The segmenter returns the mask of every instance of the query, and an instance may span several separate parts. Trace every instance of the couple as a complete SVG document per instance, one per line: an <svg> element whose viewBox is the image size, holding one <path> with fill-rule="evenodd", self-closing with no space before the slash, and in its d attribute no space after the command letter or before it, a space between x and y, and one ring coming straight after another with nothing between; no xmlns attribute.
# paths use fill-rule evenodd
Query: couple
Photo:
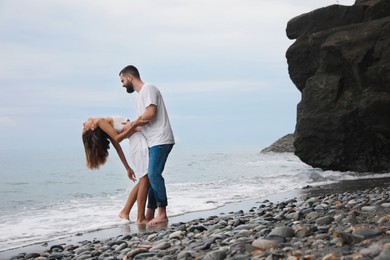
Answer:
<svg viewBox="0 0 390 260"><path fill-rule="evenodd" d="M87 162L87 167L91 169L96 169L101 165L105 163L108 155L108 151L110 141L116 150L121 160L127 171L128 177L135 182L136 174L142 177L130 193L127 201L119 216L123 219L128 219L130 211L136 200L138 205L137 224L145 224L154 225L168 222L167 212L166 214L167 198L164 179L162 175L167 158L175 142L168 116L162 96L159 90L153 85L144 83L141 79L138 69L131 64L120 71L119 76L123 86L130 93L137 92L137 112L139 116L137 120L133 122L127 121L119 117L99 118L89 118L83 125L83 140ZM134 171L128 164L125 156L119 143L123 140L129 138L130 146L130 157L133 163ZM147 209L145 214L146 199L148 199ZM157 209L157 215L155 216L155 209Z"/></svg>

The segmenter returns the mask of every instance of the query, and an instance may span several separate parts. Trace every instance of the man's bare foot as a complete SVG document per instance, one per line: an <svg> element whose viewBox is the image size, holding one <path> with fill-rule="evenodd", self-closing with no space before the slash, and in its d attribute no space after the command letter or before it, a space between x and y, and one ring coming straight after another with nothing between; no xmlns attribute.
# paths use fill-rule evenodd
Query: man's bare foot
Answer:
<svg viewBox="0 0 390 260"><path fill-rule="evenodd" d="M160 230L165 229L168 227L168 222L164 222L166 223L161 223L151 226L153 225L141 225L147 227L148 231L152 231L156 232Z"/></svg>
<svg viewBox="0 0 390 260"><path fill-rule="evenodd" d="M146 224L150 226L155 226L161 224L168 223L168 219L167 216L157 216L151 220Z"/></svg>

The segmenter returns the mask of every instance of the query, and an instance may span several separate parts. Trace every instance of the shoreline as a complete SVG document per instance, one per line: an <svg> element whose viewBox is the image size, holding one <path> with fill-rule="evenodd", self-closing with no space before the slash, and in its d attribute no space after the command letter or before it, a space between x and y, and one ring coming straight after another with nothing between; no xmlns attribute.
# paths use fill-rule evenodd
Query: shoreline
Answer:
<svg viewBox="0 0 390 260"><path fill-rule="evenodd" d="M49 250L52 246L59 245L65 246L79 244L83 241L101 240L136 234L140 235L173 228L181 223L189 223L194 220L199 219L206 219L214 216L217 218L232 215L240 214L240 212L247 212L257 207L266 200L272 203L276 204L283 201L287 201L296 199L301 200L305 197L314 197L323 196L331 194L339 194L345 192L354 192L369 189L385 187L390 187L390 177L383 178L371 178L348 180L338 182L319 186L307 187L303 189L270 195L262 198L252 199L234 203L230 203L215 209L188 213L176 216L170 217L170 221L166 227L160 228L146 228L133 223L120 225L115 227L84 233L80 235L75 235L42 243L43 242L30 245L7 250L0 252L0 259L8 259L16 256L22 253L37 253Z"/></svg>
<svg viewBox="0 0 390 260"><path fill-rule="evenodd" d="M42 252L49 249L52 245L64 244L68 245L73 244L77 244L85 240L90 240L103 239L125 235L129 235L149 232L149 229L143 225L138 225L133 222L122 224L118 224L118 226L101 229L67 236L63 238L42 241L27 245L5 250L0 252L0 260L7 259L22 253ZM264 200L268 200L275 203L292 198L298 197L303 190L294 190L292 191L269 195L263 198L253 199L237 202L228 203L220 207L213 209L191 212L175 216L169 217L169 222L167 228L175 224L182 222L186 222L200 218L205 218L216 215L220 216L223 215L227 215L235 212L241 210L247 211L259 204L260 201ZM119 217L117 222L120 222ZM155 229L151 228L152 232Z"/></svg>

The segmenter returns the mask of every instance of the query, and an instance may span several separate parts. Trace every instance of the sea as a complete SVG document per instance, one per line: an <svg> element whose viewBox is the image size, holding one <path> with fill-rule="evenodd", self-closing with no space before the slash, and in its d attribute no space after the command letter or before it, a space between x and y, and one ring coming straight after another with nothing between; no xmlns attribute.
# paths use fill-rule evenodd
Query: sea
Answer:
<svg viewBox="0 0 390 260"><path fill-rule="evenodd" d="M83 152L66 152L56 153L48 151L39 152L7 151L2 150L0 156L0 252L88 232L125 225L117 216L124 204L130 191L135 184L127 178L126 172L116 155L110 155L107 163L98 170L92 171L87 169ZM326 171L308 166L292 153L270 153L264 154L257 151L236 152L206 152L180 151L173 148L164 171L168 200L167 212L169 217L195 212L215 209L228 204L261 198L280 193L301 189L309 185L314 186L351 179L383 177L383 173L379 175L349 172ZM133 222L136 218L136 206L129 216Z"/></svg>

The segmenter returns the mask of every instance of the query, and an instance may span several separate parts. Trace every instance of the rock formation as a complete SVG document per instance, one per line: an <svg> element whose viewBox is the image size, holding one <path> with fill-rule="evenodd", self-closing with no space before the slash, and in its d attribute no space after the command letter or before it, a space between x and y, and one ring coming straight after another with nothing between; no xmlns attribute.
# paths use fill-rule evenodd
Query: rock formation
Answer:
<svg viewBox="0 0 390 260"><path fill-rule="evenodd" d="M296 150L295 149L293 145L294 139L294 134L288 134L280 138L269 146L260 151L262 152L260 153L266 153L271 152L282 153L287 152L292 153Z"/></svg>
<svg viewBox="0 0 390 260"><path fill-rule="evenodd" d="M297 120L295 132L295 154L304 162L314 167L333 170L367 172L390 172L390 0L357 0L353 6L334 5L318 9L294 18L288 22L286 31L288 38L297 40L289 48L286 54L290 78L302 94L302 98L297 107Z"/></svg>

